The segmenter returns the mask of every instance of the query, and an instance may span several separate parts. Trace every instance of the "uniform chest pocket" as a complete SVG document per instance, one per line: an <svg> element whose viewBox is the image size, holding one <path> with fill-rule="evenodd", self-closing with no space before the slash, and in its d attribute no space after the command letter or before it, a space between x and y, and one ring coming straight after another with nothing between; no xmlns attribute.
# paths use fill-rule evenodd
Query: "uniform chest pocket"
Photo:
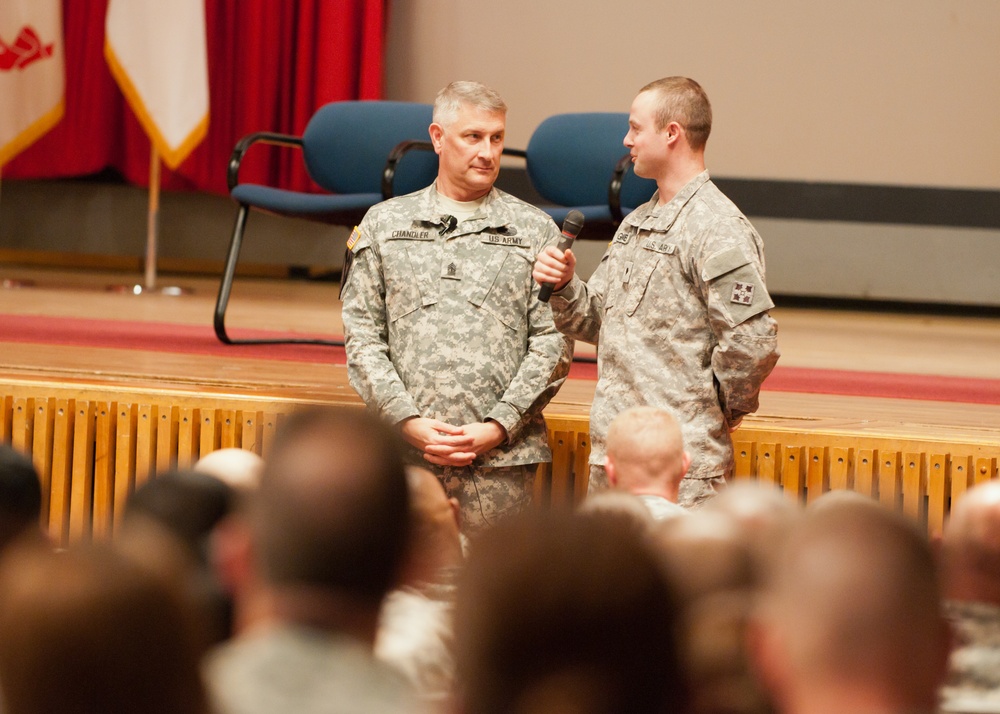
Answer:
<svg viewBox="0 0 1000 714"><path fill-rule="evenodd" d="M469 300L475 306L486 311L510 329L517 329L526 321L528 300L532 294L531 270L533 263L531 254L527 251L514 248L499 248L494 250L471 288Z"/></svg>
<svg viewBox="0 0 1000 714"><path fill-rule="evenodd" d="M622 287L619 301L626 315L633 316L648 290L650 279L662 259L659 255L644 255L637 264L623 266L623 274L621 278Z"/></svg>
<svg viewBox="0 0 1000 714"><path fill-rule="evenodd" d="M436 261L436 251L434 245L421 241L388 241L383 251L383 267L386 292L385 298L387 319L392 323L420 308L435 304L438 300L436 282L429 277L428 270Z"/></svg>

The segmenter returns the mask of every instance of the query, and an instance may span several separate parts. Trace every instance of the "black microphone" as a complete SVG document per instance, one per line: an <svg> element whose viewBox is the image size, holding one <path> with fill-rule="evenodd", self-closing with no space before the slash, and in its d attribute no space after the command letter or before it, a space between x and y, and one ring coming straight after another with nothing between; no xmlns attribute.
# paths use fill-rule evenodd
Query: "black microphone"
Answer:
<svg viewBox="0 0 1000 714"><path fill-rule="evenodd" d="M573 242L579 234L582 229L584 222L584 215L579 211L575 209L569 212L564 220L562 231L562 237L557 246L559 250L564 251L570 248ZM541 302L548 302L554 289L555 285L551 283L546 283L541 286L538 298Z"/></svg>

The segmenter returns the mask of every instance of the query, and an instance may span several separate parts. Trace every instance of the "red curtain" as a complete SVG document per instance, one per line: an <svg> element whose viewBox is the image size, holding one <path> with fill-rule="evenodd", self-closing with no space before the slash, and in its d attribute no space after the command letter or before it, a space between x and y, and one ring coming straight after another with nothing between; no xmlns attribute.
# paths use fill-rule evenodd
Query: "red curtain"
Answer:
<svg viewBox="0 0 1000 714"><path fill-rule="evenodd" d="M234 145L240 137L259 130L301 135L314 110L333 100L378 99L381 95L386 0L206 0L210 102L210 116L207 137L174 172L163 167L162 188L227 193L225 168ZM103 55L106 0L63 0L66 70L66 113L61 123L3 168L3 179L72 177L97 173L109 167L117 169L131 184L148 186L150 143L110 74ZM241 170L240 178L298 190L313 188L295 151L261 148L251 151Z"/></svg>

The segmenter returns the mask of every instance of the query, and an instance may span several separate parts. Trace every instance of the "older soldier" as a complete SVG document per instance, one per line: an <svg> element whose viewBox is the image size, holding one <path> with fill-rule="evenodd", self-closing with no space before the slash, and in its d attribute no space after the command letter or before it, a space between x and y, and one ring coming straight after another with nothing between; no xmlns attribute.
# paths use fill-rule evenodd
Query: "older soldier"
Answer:
<svg viewBox="0 0 1000 714"><path fill-rule="evenodd" d="M585 283L573 274L576 261L571 251L548 248L537 259L533 274L538 282L555 284L551 304L558 328L568 336L599 344L599 378L591 414L591 488L605 488L608 482L602 465L608 424L620 411L643 404L669 409L678 418L693 463L681 487L679 503L694 506L712 495L734 471L731 432L746 414L757 410L760 385L778 360L776 324L767 311L774 306L765 288L763 242L745 216L710 180L703 155L711 126L711 107L702 87L686 77L669 77L644 86L632 104L624 145L629 149L637 176L656 179L658 189L649 202L627 216L592 277Z"/></svg>
<svg viewBox="0 0 1000 714"><path fill-rule="evenodd" d="M460 501L465 531L473 533L506 513L520 509L530 498L536 465L551 458L542 410L568 373L571 343L556 330L548 304L540 303L530 271L537 252L558 240L559 230L545 213L495 188L505 133L506 105L494 91L475 82L455 82L438 93L429 134L440 165L436 183L419 192L387 201L371 209L348 241L354 267L345 276L343 315L350 382L370 408L397 425L412 448L411 460L423 459L434 468L449 494Z"/></svg>

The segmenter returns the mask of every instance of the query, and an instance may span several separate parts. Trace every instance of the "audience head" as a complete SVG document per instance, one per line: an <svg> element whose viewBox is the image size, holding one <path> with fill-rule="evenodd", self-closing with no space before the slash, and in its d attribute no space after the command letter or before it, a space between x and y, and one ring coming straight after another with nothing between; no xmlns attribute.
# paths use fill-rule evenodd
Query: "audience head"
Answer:
<svg viewBox="0 0 1000 714"><path fill-rule="evenodd" d="M183 580L203 619L203 630L209 643L222 641L232 634L232 603L213 566L211 554L213 537L217 527L234 509L234 492L224 482L212 476L192 471L173 471L140 485L127 502L122 527L117 536L118 545L139 559L143 551L158 547L164 552L163 562L155 564Z"/></svg>
<svg viewBox="0 0 1000 714"><path fill-rule="evenodd" d="M469 714L563 711L596 714L686 711L686 690L677 648L674 598L663 572L644 538L622 520L595 515L588 517L558 511L524 514L497 525L476 542L460 584L456 615L456 647L462 709Z"/></svg>
<svg viewBox="0 0 1000 714"><path fill-rule="evenodd" d="M5 546L19 536L32 532L40 533L40 524L42 497L40 481L36 470L30 458L9 446L0 444L0 553Z"/></svg>
<svg viewBox="0 0 1000 714"><path fill-rule="evenodd" d="M13 546L0 563L0 684L5 714L101 713L194 714L206 711L191 617L185 600L161 578L107 546L79 547L58 554L38 544Z"/></svg>
<svg viewBox="0 0 1000 714"><path fill-rule="evenodd" d="M632 493L664 496L676 502L679 486L690 465L690 457L685 451L679 424L669 411L653 407L634 407L621 412L612 422L608 430L605 465L610 485L615 488Z"/></svg>
<svg viewBox="0 0 1000 714"><path fill-rule="evenodd" d="M638 497L628 492L615 490L601 490L586 497L579 505L578 512L583 517L596 516L607 518L617 518L634 527L641 533L650 532L657 523L649 510Z"/></svg>
<svg viewBox="0 0 1000 714"><path fill-rule="evenodd" d="M752 554L756 571L760 574L769 567L769 561L784 541L789 530L802 514L802 507L775 486L757 481L736 481L707 502L702 510L708 513L720 514L727 518L729 522L740 530L741 536Z"/></svg>
<svg viewBox="0 0 1000 714"><path fill-rule="evenodd" d="M902 516L881 507L844 500L806 514L787 537L764 592L752 638L757 667L782 712L808 711L810 703L825 702L830 711L933 711L946 668L949 630L942 616L937 574L927 538Z"/></svg>
<svg viewBox="0 0 1000 714"><path fill-rule="evenodd" d="M257 491L250 497L250 526L261 577L271 588L295 590L307 589L335 592L377 607L386 591L395 584L409 531L409 496L399 436L392 428L366 411L344 408L310 408L293 413L279 425Z"/></svg>
<svg viewBox="0 0 1000 714"><path fill-rule="evenodd" d="M941 556L946 597L953 600L979 602L1000 605L1000 481L994 480L977 485L965 493L954 506L944 531L941 543Z"/></svg>
<svg viewBox="0 0 1000 714"><path fill-rule="evenodd" d="M404 584L414 584L432 582L441 578L443 570L458 567L463 561L463 549L460 531L460 508L456 499L448 497L439 479L430 471L422 467L408 466L406 472L411 508L411 522L403 580Z"/></svg>
<svg viewBox="0 0 1000 714"><path fill-rule="evenodd" d="M242 493L254 490L257 486L264 463L260 456L248 450L239 448L222 448L214 451L200 458L193 466L194 471L214 476L222 481L237 492Z"/></svg>
<svg viewBox="0 0 1000 714"><path fill-rule="evenodd" d="M679 594L684 660L689 679L694 713L748 714L769 711L767 698L753 676L745 644L745 636L753 601L754 589L758 580L751 549L741 529L727 515L702 509L685 518L666 521L657 526L655 542L670 578Z"/></svg>
<svg viewBox="0 0 1000 714"><path fill-rule="evenodd" d="M214 527L232 510L234 501L232 489L221 480L206 473L191 471L173 471L139 485L127 502L124 520L125 524L141 519L152 521L165 528L182 541L199 560L204 560L208 539Z"/></svg>

